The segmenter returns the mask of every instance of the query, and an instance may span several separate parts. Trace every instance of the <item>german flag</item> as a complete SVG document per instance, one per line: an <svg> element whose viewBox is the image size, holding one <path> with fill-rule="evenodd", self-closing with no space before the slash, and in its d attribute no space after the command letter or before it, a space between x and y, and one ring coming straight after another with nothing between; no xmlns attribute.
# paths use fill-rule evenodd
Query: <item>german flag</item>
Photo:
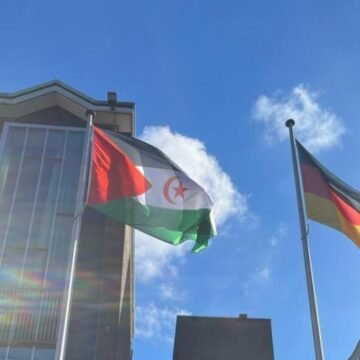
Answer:
<svg viewBox="0 0 360 360"><path fill-rule="evenodd" d="M320 163L297 141L296 142L298 155L300 163L305 200L307 212L309 218L323 224L336 229L346 235L360 248L360 192L351 187L334 175Z"/></svg>

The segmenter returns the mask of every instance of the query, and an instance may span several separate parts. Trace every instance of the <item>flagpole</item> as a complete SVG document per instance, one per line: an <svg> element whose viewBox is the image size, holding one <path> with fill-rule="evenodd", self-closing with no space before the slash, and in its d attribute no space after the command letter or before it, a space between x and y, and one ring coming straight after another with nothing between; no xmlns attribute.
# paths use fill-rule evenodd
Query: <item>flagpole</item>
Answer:
<svg viewBox="0 0 360 360"><path fill-rule="evenodd" d="M80 186L77 199L74 219L73 234L73 240L70 267L68 271L67 290L65 293L66 298L64 308L59 324L59 337L60 345L56 351L56 359L61 360L66 360L66 349L70 318L70 313L73 294L73 290L76 267L82 219L85 209L86 200L88 192L88 183L90 168L90 157L91 151L93 119L95 115L94 111L88 110L86 112L87 123L85 140L86 142L84 148L85 154L80 177Z"/></svg>
<svg viewBox="0 0 360 360"><path fill-rule="evenodd" d="M306 276L309 303L311 318L314 346L315 350L316 360L324 360L323 350L320 327L319 324L319 318L317 308L316 297L313 278L311 259L307 235L306 214L304 204L304 197L299 165L297 150L293 130L295 123L294 119L288 119L285 124L289 128L292 156L294 176L297 198L299 218L304 259Z"/></svg>

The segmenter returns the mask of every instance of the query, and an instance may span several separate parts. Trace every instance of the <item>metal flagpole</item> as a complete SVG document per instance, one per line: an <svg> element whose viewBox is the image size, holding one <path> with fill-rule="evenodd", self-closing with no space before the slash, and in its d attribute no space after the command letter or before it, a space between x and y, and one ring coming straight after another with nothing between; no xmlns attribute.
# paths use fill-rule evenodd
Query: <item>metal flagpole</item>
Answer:
<svg viewBox="0 0 360 360"><path fill-rule="evenodd" d="M91 152L93 119L95 115L94 111L87 110L86 113L87 122L86 135L85 137L86 141L84 149L85 149L85 155L80 178L80 187L77 199L76 208L74 219L75 223L73 228L74 240L72 248L72 253L68 279L65 304L63 315L60 320L59 329L59 337L60 345L57 349L56 354L56 359L61 360L66 360L66 346L67 342L70 317L70 310L72 301L74 280L75 275L80 234L82 219L85 209L88 190L88 181L90 169L90 156Z"/></svg>
<svg viewBox="0 0 360 360"><path fill-rule="evenodd" d="M301 232L301 236L303 251L307 284L309 303L311 318L314 345L315 349L316 360L323 360L324 358L323 351L319 321L313 277L312 271L312 267L307 235L306 216L304 204L304 198L301 178L297 150L293 130L295 123L294 119L288 119L285 124L289 128L293 165L294 174L299 216Z"/></svg>

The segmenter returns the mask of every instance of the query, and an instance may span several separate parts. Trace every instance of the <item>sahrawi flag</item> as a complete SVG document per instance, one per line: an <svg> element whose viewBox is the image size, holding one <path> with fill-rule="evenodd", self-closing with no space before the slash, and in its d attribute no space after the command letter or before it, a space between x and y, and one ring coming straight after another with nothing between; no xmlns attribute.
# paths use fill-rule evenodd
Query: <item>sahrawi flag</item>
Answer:
<svg viewBox="0 0 360 360"><path fill-rule="evenodd" d="M93 140L91 174L88 199L87 204L111 218L128 225L154 237L175 245L179 244L186 240L195 240L194 252L198 252L207 246L209 238L215 235L215 227L212 218L212 210L213 204L208 194L163 153L158 149L135 138L110 131L93 127Z"/></svg>
<svg viewBox="0 0 360 360"><path fill-rule="evenodd" d="M307 212L309 218L338 230L348 236L356 245L360 247L360 192L345 183L334 175L319 162L297 141L297 149L301 168L302 180Z"/></svg>

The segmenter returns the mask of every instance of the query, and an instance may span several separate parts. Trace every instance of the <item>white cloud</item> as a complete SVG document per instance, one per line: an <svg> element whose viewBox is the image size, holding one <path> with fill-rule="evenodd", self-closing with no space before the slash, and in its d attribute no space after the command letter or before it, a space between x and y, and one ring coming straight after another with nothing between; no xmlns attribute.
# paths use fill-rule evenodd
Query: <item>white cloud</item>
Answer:
<svg viewBox="0 0 360 360"><path fill-rule="evenodd" d="M296 121L295 130L296 134L299 139L310 151L315 152L327 149L339 144L341 138L345 131L344 124L338 116L329 110L322 108L318 102L318 94L310 90L305 86L301 84L293 88L290 94L285 96L279 96L279 94L271 98L264 95L260 96L255 103L253 110L253 117L255 121L262 122L265 126L264 137L268 144L270 144L288 139L288 130L285 126L285 121L291 117Z"/></svg>
<svg viewBox="0 0 360 360"><path fill-rule="evenodd" d="M171 341L173 340L177 315L190 315L190 313L186 310L173 307L159 307L152 302L147 305L137 306L136 311L136 336L147 339L151 339Z"/></svg>
<svg viewBox="0 0 360 360"><path fill-rule="evenodd" d="M280 223L275 233L275 234L270 237L269 242L270 245L273 250L278 246L280 239L284 237L287 233L288 229L286 225L282 223Z"/></svg>
<svg viewBox="0 0 360 360"><path fill-rule="evenodd" d="M263 259L260 265L249 275L248 279L244 282L243 287L244 291L246 295L253 295L257 293L259 289L265 286L271 279L273 264L273 258L278 252L279 245L281 240L286 235L288 230L286 225L283 223L279 223L279 224L273 235L268 239L268 245L262 257Z"/></svg>
<svg viewBox="0 0 360 360"><path fill-rule="evenodd" d="M190 252L193 245L189 242L177 246L171 245L151 237L136 230L135 235L135 243L136 247L135 252L137 278L141 281L145 282L158 277L169 277L173 278L177 276L177 267L173 264L181 262L186 253Z"/></svg>
<svg viewBox="0 0 360 360"><path fill-rule="evenodd" d="M282 237L286 235L288 231L288 227L284 223L280 223L278 226L277 232L278 236Z"/></svg>
<svg viewBox="0 0 360 360"><path fill-rule="evenodd" d="M209 154L205 146L200 140L172 132L169 127L162 127L150 126L145 128L140 138L145 141L159 148L180 166L189 176L203 187L211 196L215 204L215 215L217 224L221 225L231 216L244 217L248 210L246 197L239 193L232 182L228 174L223 171L220 166L215 157Z"/></svg>
<svg viewBox="0 0 360 360"><path fill-rule="evenodd" d="M160 292L160 297L164 300L180 301L184 299L185 297L185 292L180 289L176 286L175 286L173 282L169 281L170 282L165 282L161 284L159 288Z"/></svg>
<svg viewBox="0 0 360 360"><path fill-rule="evenodd" d="M217 226L221 226L232 216L242 221L248 213L247 198L238 192L227 173L222 170L215 157L208 153L203 143L197 139L191 138L171 131L169 127L157 127L151 126L145 128L140 138L145 141L159 148L181 167L188 175L202 186L211 196L215 204L214 213ZM160 276L163 274L171 274L176 275L178 262L189 252L192 245L185 244L178 246L169 245L137 231L136 236L136 252L137 274L140 280L149 280Z"/></svg>
<svg viewBox="0 0 360 360"><path fill-rule="evenodd" d="M257 277L258 281L262 282L267 281L270 279L270 267L268 263L258 270L257 274Z"/></svg>

